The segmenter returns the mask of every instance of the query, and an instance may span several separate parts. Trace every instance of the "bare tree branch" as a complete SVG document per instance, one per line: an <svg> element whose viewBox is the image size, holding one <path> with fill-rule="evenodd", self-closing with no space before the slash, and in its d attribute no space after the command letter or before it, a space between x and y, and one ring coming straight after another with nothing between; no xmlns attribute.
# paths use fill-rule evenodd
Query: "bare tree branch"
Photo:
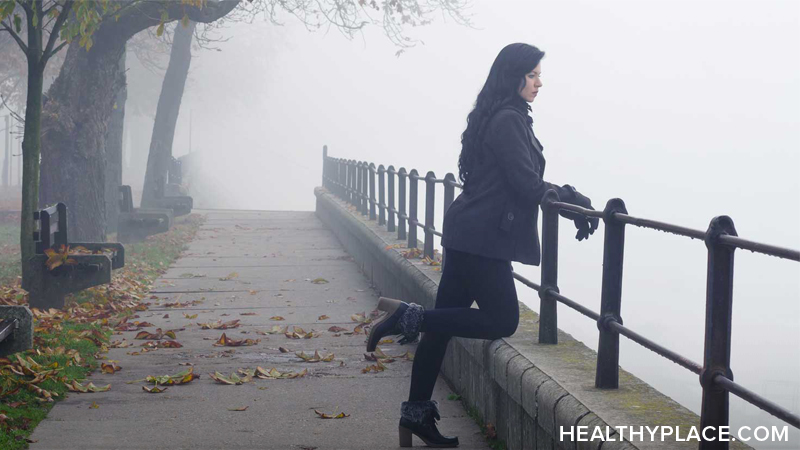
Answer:
<svg viewBox="0 0 800 450"><path fill-rule="evenodd" d="M25 121L23 117L18 113L11 108L6 102L1 93L0 95L0 101L5 108L8 109L10 115L16 120L24 124Z"/></svg>
<svg viewBox="0 0 800 450"><path fill-rule="evenodd" d="M3 22L0 22L0 23L3 27L14 39L26 55L28 55L28 48L27 46L21 39L13 30L10 26Z"/></svg>
<svg viewBox="0 0 800 450"><path fill-rule="evenodd" d="M66 0L63 5L61 10L55 23L50 31L50 35L42 56L42 60L45 64L52 55L59 51L66 43L66 41L62 43L53 51L53 47L59 35L61 28L65 22L73 5L73 0Z"/></svg>

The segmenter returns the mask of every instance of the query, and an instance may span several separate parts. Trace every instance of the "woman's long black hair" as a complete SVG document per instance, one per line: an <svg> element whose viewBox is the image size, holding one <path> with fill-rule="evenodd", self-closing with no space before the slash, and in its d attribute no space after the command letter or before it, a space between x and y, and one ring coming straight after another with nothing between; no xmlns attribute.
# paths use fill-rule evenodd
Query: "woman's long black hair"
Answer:
<svg viewBox="0 0 800 450"><path fill-rule="evenodd" d="M473 109L468 115L466 129L462 134L462 148L458 163L459 171L459 178L466 190L469 175L476 161L480 161L481 136L487 122L500 107L509 104L513 104L530 110L530 106L519 95L519 89L524 86L526 74L530 73L539 63L544 56L544 52L534 46L522 43L516 43L508 45L501 50L493 63L486 81L478 96ZM533 121L529 117L529 124Z"/></svg>

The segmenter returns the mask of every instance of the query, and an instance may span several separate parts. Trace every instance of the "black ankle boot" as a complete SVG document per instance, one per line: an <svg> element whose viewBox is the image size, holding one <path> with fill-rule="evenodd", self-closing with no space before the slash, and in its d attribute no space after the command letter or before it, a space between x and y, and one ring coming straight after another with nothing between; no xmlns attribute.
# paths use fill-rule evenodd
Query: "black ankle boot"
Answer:
<svg viewBox="0 0 800 450"><path fill-rule="evenodd" d="M388 313L376 321L372 324L367 341L367 351L371 352L375 350L378 342L385 336L402 334L403 338L397 343L402 344L413 342L417 339L422 322L424 318L424 308L414 303L408 303L398 300L384 297L380 297L378 305L378 309Z"/></svg>
<svg viewBox="0 0 800 450"><path fill-rule="evenodd" d="M440 419L437 401L428 400L426 401L415 401L403 402L401 406L401 417L399 425L399 429L400 447L412 447L412 434L423 440L428 447L445 448L457 447L459 444L458 437L445 436L441 435L436 426L436 420Z"/></svg>

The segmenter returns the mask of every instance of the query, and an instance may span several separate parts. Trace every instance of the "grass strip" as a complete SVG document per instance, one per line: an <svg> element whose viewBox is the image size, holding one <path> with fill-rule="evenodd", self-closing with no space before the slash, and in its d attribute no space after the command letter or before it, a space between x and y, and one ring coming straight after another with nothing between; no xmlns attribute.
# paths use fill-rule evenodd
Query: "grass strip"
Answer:
<svg viewBox="0 0 800 450"><path fill-rule="evenodd" d="M193 214L174 226L169 232L153 236L141 243L126 245L126 266L116 271L110 284L92 288L67 296L64 310L34 311L34 345L32 349L0 359L0 448L12 450L29 448L31 433L56 402L64 398L74 381L87 385L86 378L101 365L113 328L137 312L147 309L146 298L153 283L186 248L204 220L202 216ZM5 283L0 286L0 305L28 304L27 293L19 285L19 254L16 253L16 268L10 256L7 267L0 264ZM5 234L10 238L14 235L13 230Z"/></svg>

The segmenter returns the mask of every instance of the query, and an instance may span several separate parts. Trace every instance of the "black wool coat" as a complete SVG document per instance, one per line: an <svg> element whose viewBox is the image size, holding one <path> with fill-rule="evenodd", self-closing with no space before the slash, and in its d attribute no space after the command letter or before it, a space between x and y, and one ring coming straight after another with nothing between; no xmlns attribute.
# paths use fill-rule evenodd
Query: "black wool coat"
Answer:
<svg viewBox="0 0 800 450"><path fill-rule="evenodd" d="M559 186L544 181L545 159L542 153L542 146L536 138L530 125L526 107L514 106L501 107L489 120L483 133L480 162L474 163L469 176L467 189L458 196L448 209L444 217L442 245L446 249L453 249L492 258L539 266L541 258L537 225L540 201L548 189L555 189L561 201L572 203L575 193L569 185Z"/></svg>

